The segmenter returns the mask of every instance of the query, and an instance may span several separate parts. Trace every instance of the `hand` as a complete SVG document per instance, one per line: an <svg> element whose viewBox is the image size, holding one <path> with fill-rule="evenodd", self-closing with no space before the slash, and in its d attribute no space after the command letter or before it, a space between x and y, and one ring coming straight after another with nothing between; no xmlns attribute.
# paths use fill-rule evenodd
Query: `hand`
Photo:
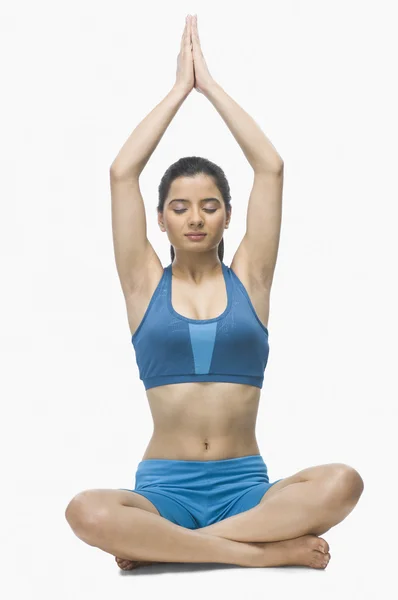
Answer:
<svg viewBox="0 0 398 600"><path fill-rule="evenodd" d="M189 14L186 18L185 26L182 37L181 42L180 52L177 58L177 70L175 87L182 88L188 95L194 87L194 77L193 60L191 36L191 19Z"/></svg>
<svg viewBox="0 0 398 600"><path fill-rule="evenodd" d="M215 82L209 71L204 58L200 43L197 25L197 14L192 19L192 30L191 28L192 35L193 53L194 75L195 79L194 86L197 92L202 93L206 93L207 89Z"/></svg>

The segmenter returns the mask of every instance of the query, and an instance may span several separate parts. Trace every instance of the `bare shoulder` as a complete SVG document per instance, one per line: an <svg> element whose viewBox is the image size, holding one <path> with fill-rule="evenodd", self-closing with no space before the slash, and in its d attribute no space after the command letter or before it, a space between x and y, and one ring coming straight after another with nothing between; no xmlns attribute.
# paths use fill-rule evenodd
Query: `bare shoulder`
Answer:
<svg viewBox="0 0 398 600"><path fill-rule="evenodd" d="M134 286L130 293L135 294L145 292L152 287L153 283L158 279L159 280L163 273L163 267L161 262L151 243L148 240L143 256L142 261L134 266ZM128 296L130 292L126 294Z"/></svg>
<svg viewBox="0 0 398 600"><path fill-rule="evenodd" d="M245 243L245 239L243 239L235 254L231 263L230 268L237 276L245 288L249 296L258 317L265 327L268 327L269 312L270 306L270 286L264 283L258 272L254 261L250 257Z"/></svg>
<svg viewBox="0 0 398 600"><path fill-rule="evenodd" d="M251 290L265 293L270 291L270 285L263 280L261 276L261 271L256 262L250 254L249 247L247 243L246 237L244 237L241 242L234 256L230 267L249 291L249 288Z"/></svg>
<svg viewBox="0 0 398 600"><path fill-rule="evenodd" d="M163 275L164 270L161 262L157 254L150 243L148 241L148 247L141 264L135 267L135 283L134 287L124 294L129 324L132 336L138 327L145 313L151 298Z"/></svg>

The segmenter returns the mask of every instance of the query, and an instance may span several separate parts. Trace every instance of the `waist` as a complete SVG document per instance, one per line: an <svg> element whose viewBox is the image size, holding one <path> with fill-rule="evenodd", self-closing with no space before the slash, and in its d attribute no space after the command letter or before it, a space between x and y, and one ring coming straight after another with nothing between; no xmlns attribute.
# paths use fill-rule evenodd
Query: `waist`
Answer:
<svg viewBox="0 0 398 600"><path fill-rule="evenodd" d="M254 387L229 383L215 383L187 383L155 388L147 393L154 424L154 432L144 455L145 458L165 458L179 460L218 460L259 453L255 435L256 419L258 412L260 389Z"/></svg>
<svg viewBox="0 0 398 600"><path fill-rule="evenodd" d="M221 437L207 436L196 437L182 434L176 435L154 434L151 439L141 460L154 459L181 460L196 461L224 460L246 456L259 455L260 451L253 432L252 436L242 438L242 435Z"/></svg>

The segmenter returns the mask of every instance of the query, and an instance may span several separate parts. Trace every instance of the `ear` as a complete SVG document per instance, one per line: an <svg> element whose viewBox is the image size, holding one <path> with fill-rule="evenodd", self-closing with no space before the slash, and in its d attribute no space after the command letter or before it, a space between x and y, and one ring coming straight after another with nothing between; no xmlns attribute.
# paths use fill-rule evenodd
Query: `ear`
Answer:
<svg viewBox="0 0 398 600"><path fill-rule="evenodd" d="M232 206L227 213L226 225L226 229L229 226L232 214Z"/></svg>
<svg viewBox="0 0 398 600"><path fill-rule="evenodd" d="M165 232L166 230L166 229L163 223L163 218L162 214L158 212L158 224L162 232Z"/></svg>

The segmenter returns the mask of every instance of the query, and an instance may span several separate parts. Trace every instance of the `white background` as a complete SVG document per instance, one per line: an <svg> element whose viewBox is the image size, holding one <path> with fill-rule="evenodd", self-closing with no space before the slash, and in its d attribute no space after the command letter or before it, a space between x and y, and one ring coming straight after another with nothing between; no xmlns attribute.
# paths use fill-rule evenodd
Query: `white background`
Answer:
<svg viewBox="0 0 398 600"><path fill-rule="evenodd" d="M1 130L1 294L2 516L2 583L9 598L106 599L157 596L212 598L218 588L229 598L244 598L253 584L258 597L370 599L395 582L396 483L397 325L397 120L395 3L354 1L322 2L170 2L15 2L1 8L2 89ZM112 556L86 544L74 535L63 515L68 502L77 492L91 488L133 488L135 471L152 434L152 421L143 384L139 379L123 297L116 270L112 242L109 167L132 130L164 98L174 84L182 31L187 13L197 13L202 47L211 75L258 123L285 161L282 229L268 324L270 351L255 433L272 481L313 465L340 461L357 468L365 481L365 490L354 512L323 536L329 542L332 558L326 571L296 567L252 569L216 564L164 564L122 574ZM247 205L253 179L252 169L219 114L205 97L193 90L174 118L142 173L140 184L146 207L148 237L165 267L170 261L169 241L157 226L157 187L166 168L184 155L203 156L222 166L231 186L233 213L230 228L224 232L224 262L229 265L245 231Z"/></svg>

